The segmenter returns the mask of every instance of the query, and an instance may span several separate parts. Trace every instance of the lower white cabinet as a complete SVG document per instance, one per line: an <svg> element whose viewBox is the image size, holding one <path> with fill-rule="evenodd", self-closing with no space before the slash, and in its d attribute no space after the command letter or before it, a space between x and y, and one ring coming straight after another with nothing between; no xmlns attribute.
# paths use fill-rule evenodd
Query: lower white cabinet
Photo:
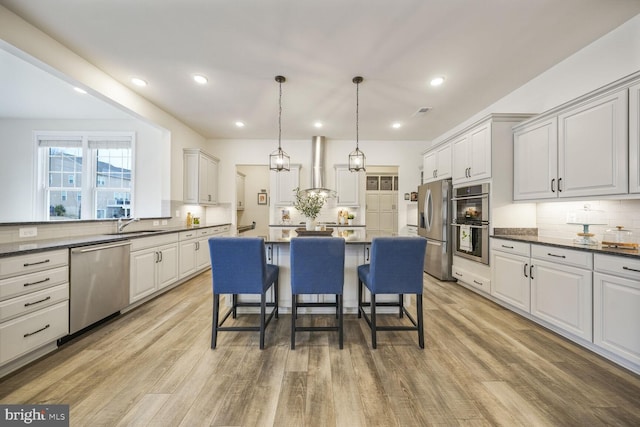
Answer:
<svg viewBox="0 0 640 427"><path fill-rule="evenodd" d="M9 257L0 259L0 365L3 365L53 343L59 338L67 335L69 331L69 250L63 249Z"/></svg>
<svg viewBox="0 0 640 427"><path fill-rule="evenodd" d="M592 271L588 270L531 258L531 314L588 341L592 341Z"/></svg>
<svg viewBox="0 0 640 427"><path fill-rule="evenodd" d="M135 302L173 283L178 280L178 234L174 233L165 235L141 238L132 240L130 259L130 303Z"/></svg>
<svg viewBox="0 0 640 427"><path fill-rule="evenodd" d="M208 243L208 239L211 237L228 235L229 226L214 227L190 230L179 233L179 278L181 279L194 273L210 267L210 260Z"/></svg>
<svg viewBox="0 0 640 427"><path fill-rule="evenodd" d="M594 291L594 343L606 350L634 363L635 365L640 366L640 260L627 257L621 257L595 254Z"/></svg>
<svg viewBox="0 0 640 427"><path fill-rule="evenodd" d="M526 243L506 241L495 239L491 239L491 248L492 284L490 293L494 297L520 309L528 313L530 312L531 291L530 274L530 245Z"/></svg>
<svg viewBox="0 0 640 427"><path fill-rule="evenodd" d="M571 334L589 341L592 341L592 254L588 252L496 239L492 239L492 283L491 295Z"/></svg>
<svg viewBox="0 0 640 427"><path fill-rule="evenodd" d="M491 280L481 275L466 269L459 265L452 265L452 273L453 277L457 279L457 281L469 285L478 290L488 294L491 292Z"/></svg>

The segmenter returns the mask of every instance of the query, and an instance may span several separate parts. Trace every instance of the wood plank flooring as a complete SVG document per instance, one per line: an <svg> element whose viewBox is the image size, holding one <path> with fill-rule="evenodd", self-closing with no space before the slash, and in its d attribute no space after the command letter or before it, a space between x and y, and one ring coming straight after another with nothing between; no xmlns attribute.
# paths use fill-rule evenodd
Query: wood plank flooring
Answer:
<svg viewBox="0 0 640 427"><path fill-rule="evenodd" d="M0 380L0 403L69 403L71 426L426 426L433 425L496 426L640 426L640 377L624 369L455 284L439 282L425 275L425 350L419 350L415 332L379 332L377 351L370 348L370 332L363 319L345 315L345 348L339 351L336 332L297 333L296 351L289 350L290 316L282 315L268 327L265 351L258 348L258 333L219 333L217 350L210 350L211 294L211 273L204 273L185 284L63 346L60 350ZM301 315L302 324L333 324L333 316ZM235 321L239 324L257 321L256 315L242 315ZM379 316L381 322L398 322L394 316Z"/></svg>

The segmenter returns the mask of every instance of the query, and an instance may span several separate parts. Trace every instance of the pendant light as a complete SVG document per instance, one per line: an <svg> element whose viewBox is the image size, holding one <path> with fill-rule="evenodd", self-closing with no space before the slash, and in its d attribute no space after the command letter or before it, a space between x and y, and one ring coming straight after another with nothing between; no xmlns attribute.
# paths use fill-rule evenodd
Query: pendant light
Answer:
<svg viewBox="0 0 640 427"><path fill-rule="evenodd" d="M366 158L363 152L359 148L359 85L364 79L360 76L355 76L352 80L356 85L356 149L349 154L349 170L352 172L366 171Z"/></svg>
<svg viewBox="0 0 640 427"><path fill-rule="evenodd" d="M282 105L282 83L286 81L285 76L276 76L275 80L279 85L279 102L278 125L278 149L274 151L270 154L270 169L277 172L288 171L290 170L290 156L283 151L281 147L281 127Z"/></svg>

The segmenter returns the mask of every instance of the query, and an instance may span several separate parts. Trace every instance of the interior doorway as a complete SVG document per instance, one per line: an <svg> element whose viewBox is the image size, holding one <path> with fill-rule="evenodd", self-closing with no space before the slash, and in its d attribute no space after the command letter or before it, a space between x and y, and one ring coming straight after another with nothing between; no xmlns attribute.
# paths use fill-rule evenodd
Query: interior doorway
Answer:
<svg viewBox="0 0 640 427"><path fill-rule="evenodd" d="M246 236L261 236L266 238L269 234L269 208L268 199L270 178L268 165L236 165L236 223L241 229L247 226L251 226L255 221L255 228L244 231L239 235Z"/></svg>
<svg viewBox="0 0 640 427"><path fill-rule="evenodd" d="M397 166L383 166L379 167L368 167L366 179L366 230L367 234L373 236L395 234L398 232L398 170Z"/></svg>

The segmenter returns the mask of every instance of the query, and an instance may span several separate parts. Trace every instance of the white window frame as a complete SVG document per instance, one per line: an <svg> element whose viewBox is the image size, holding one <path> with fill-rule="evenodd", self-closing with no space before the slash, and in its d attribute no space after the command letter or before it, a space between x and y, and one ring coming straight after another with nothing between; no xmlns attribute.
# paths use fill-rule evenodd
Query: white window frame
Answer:
<svg viewBox="0 0 640 427"><path fill-rule="evenodd" d="M112 190L107 187L98 187L96 183L97 173L97 162L96 153L99 148L90 148L90 141L119 141L130 145L131 151L131 160L130 215L134 217L135 189L135 132L124 132L120 131L110 132L80 131L34 131L34 137L35 149L37 153L36 178L38 184L35 197L36 201L37 218L41 220L50 220L48 194L49 182L48 159L47 148L40 146L40 141L53 141L57 140L64 141L81 139L83 156L82 179L82 185L79 196L86 206L92 206L88 213L83 210L83 217L79 220L88 220L97 219L97 191Z"/></svg>

